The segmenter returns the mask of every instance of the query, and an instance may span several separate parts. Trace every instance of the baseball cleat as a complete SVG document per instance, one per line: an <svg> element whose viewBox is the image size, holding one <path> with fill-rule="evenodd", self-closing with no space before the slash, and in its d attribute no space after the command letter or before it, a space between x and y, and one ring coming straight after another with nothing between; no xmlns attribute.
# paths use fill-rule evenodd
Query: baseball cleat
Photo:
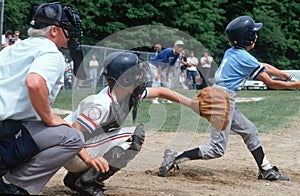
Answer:
<svg viewBox="0 0 300 196"><path fill-rule="evenodd" d="M0 177L0 192L2 196L2 194L5 195L29 195L29 193L25 190L19 187L12 184L8 184L5 182L4 181L2 177Z"/></svg>
<svg viewBox="0 0 300 196"><path fill-rule="evenodd" d="M105 188L104 183L99 181L98 184L93 186L94 185L89 186L85 188L84 189L84 190L79 191L80 195L81 196L105 196L105 192L104 194Z"/></svg>
<svg viewBox="0 0 300 196"><path fill-rule="evenodd" d="M162 177L165 177L170 170L174 168L175 171L179 170L179 169L178 165L177 165L175 160L177 152L173 150L169 149L166 149L164 153L163 161L161 167L159 169L159 173L158 175Z"/></svg>
<svg viewBox="0 0 300 196"><path fill-rule="evenodd" d="M65 185L66 186L71 189L71 190L76 191L81 195L79 196L105 196L104 190L105 192L105 186L103 182L101 180L97 179L91 180L92 181L88 183L82 182L82 178L84 179L85 176L82 177L81 173L74 173L68 172L63 181ZM85 175L89 175L93 176L90 178L96 178L95 173L92 173L90 172Z"/></svg>
<svg viewBox="0 0 300 196"><path fill-rule="evenodd" d="M81 175L81 178L76 181L75 186L77 190L80 194L80 196L105 196L105 195L104 191L106 190L105 187L104 182L99 179L100 178L94 179L92 181L92 179L88 182L83 182L83 178Z"/></svg>
<svg viewBox="0 0 300 196"><path fill-rule="evenodd" d="M282 176L279 172L278 168L275 166L274 165L271 169L267 170L260 170L258 174L258 179L261 180L270 180L268 181L281 180L288 181L291 179L287 176Z"/></svg>
<svg viewBox="0 0 300 196"><path fill-rule="evenodd" d="M76 181L79 179L81 174L80 173L76 173L68 172L64 178L63 181L64 185L71 189L71 190L78 191L78 190L75 185Z"/></svg>

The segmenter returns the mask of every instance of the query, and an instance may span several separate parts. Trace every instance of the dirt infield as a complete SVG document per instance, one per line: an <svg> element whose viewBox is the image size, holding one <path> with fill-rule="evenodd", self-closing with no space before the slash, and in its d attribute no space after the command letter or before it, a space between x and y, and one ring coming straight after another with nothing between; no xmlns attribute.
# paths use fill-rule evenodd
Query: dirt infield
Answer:
<svg viewBox="0 0 300 196"><path fill-rule="evenodd" d="M164 149L169 147L179 151L204 144L209 140L209 133L185 133L185 135L190 135L190 137L185 137L179 133L147 133L145 144L142 150L133 161L130 162L127 167L123 169L105 182L108 196L191 196L208 195L212 196L217 195L283 195L300 195L300 122L296 122L291 126L272 134L259 134L267 156L271 163L277 166L283 174L290 176L291 181L276 181L272 182L257 180L257 169L256 164L251 154L246 148L240 137L236 135L231 135L229 141L226 153L224 157L217 159L205 161L201 160L185 162L180 165L181 172L177 173L172 173L168 176L164 178L157 176L159 164L161 163ZM65 195L76 195L76 193L71 191L63 185L62 180L65 172L62 168L51 180L43 190L42 194L54 196Z"/></svg>

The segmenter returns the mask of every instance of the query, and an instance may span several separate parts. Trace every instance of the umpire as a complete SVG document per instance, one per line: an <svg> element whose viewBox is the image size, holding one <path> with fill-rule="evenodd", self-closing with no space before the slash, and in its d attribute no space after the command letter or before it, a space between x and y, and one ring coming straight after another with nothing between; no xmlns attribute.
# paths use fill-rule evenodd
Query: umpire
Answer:
<svg viewBox="0 0 300 196"><path fill-rule="evenodd" d="M63 76L65 67L64 58L58 48L68 48L73 51L74 41L80 38L73 35L81 36L80 18L78 12L69 6L64 6L59 3L42 3L33 7L33 14L31 23L31 28L28 29L29 38L16 43L3 49L0 54L0 153L1 157L0 162L0 194L18 194L25 195L30 193L38 195L43 187L65 162L76 155L82 149L83 144L76 129L70 127L69 123L62 119L56 114L52 113L50 107L63 84Z"/></svg>

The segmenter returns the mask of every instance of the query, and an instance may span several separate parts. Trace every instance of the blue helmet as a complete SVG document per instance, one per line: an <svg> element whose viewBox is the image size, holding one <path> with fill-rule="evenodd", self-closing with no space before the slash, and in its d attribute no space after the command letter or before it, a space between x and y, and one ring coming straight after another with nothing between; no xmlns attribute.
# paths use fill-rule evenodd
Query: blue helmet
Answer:
<svg viewBox="0 0 300 196"><path fill-rule="evenodd" d="M229 41L230 45L234 46L245 47L243 46L248 46L254 43L256 36L256 32L260 30L263 25L262 23L255 23L253 19L249 16L241 16L236 18L229 23L226 28L225 33Z"/></svg>
<svg viewBox="0 0 300 196"><path fill-rule="evenodd" d="M145 82L146 78L145 76L146 66L145 64L141 62L136 54L129 52L115 52L110 54L105 58L104 63L104 67L103 74L106 78L110 78L114 80L122 87L128 87L133 86L131 85L137 86L142 83Z"/></svg>

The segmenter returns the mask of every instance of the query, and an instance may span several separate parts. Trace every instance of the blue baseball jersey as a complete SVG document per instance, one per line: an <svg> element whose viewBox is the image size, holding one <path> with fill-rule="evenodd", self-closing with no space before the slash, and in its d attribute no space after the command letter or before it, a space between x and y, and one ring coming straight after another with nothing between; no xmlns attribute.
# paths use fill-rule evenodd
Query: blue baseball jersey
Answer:
<svg viewBox="0 0 300 196"><path fill-rule="evenodd" d="M177 60L180 55L179 53L174 53L174 49L172 48L167 48L161 51L156 55L151 58L150 61L153 65L158 66L164 66L169 65L173 66Z"/></svg>
<svg viewBox="0 0 300 196"><path fill-rule="evenodd" d="M256 79L261 72L265 72L266 68L259 63L258 60L249 53L243 48L238 48L233 46L226 51L222 60L221 64L217 70L215 74L214 83L217 85L225 87L231 90L238 90L238 88L245 79L249 78Z"/></svg>

